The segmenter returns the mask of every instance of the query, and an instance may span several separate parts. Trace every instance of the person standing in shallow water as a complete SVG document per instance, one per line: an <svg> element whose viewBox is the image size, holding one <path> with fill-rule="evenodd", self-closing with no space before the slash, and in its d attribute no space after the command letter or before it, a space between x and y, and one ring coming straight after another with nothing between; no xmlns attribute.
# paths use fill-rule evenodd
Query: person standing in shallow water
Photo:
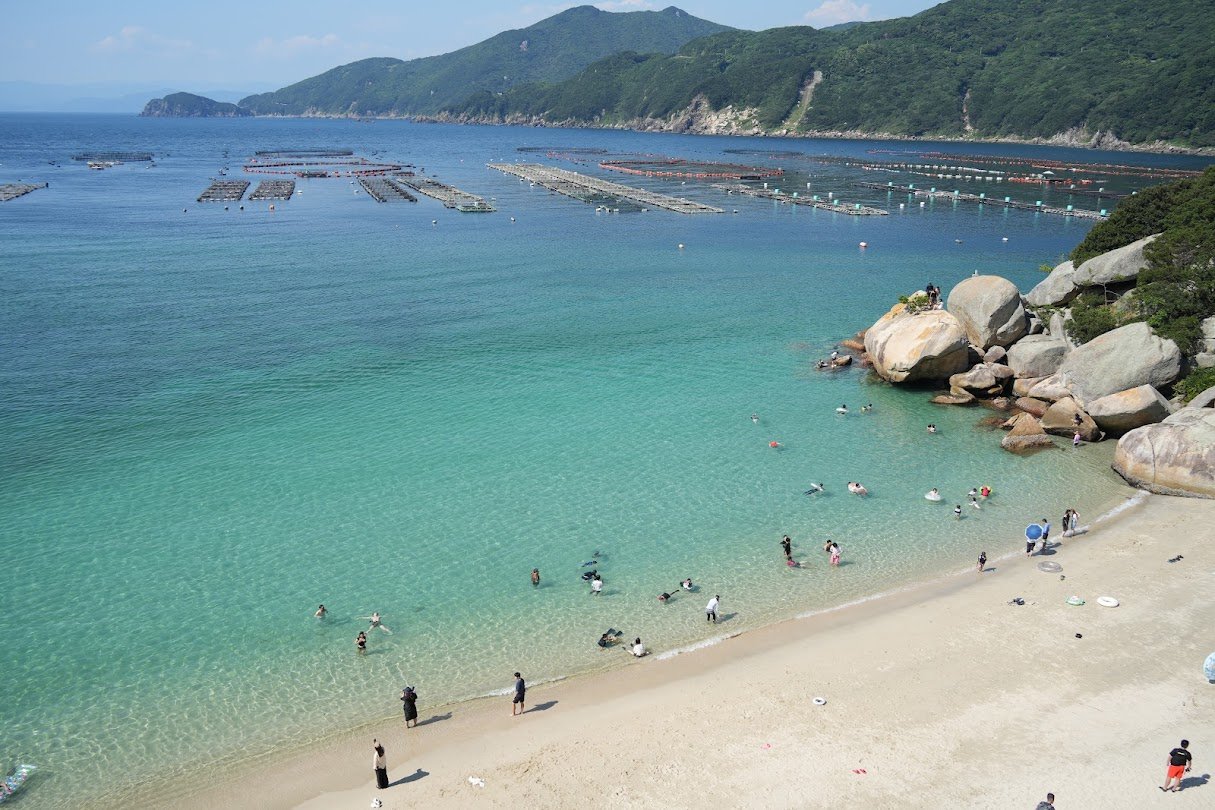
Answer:
<svg viewBox="0 0 1215 810"><path fill-rule="evenodd" d="M540 574L537 567L532 569L531 576L531 581L534 587L538 587L540 583Z"/></svg>
<svg viewBox="0 0 1215 810"><path fill-rule="evenodd" d="M982 573L984 571L987 560L986 552L984 551L979 554L977 569L978 573Z"/></svg>
<svg viewBox="0 0 1215 810"><path fill-rule="evenodd" d="M787 560L792 560L791 547L791 539L788 535L784 535L780 543Z"/></svg>
<svg viewBox="0 0 1215 810"><path fill-rule="evenodd" d="M418 715L416 704L418 695L412 686L407 685L402 691L400 699L403 703L403 710L406 728L409 728L411 721L416 727Z"/></svg>
<svg viewBox="0 0 1215 810"><path fill-rule="evenodd" d="M373 769L375 773L376 781L378 789L386 789L389 785L386 768L385 749L377 740L373 740Z"/></svg>

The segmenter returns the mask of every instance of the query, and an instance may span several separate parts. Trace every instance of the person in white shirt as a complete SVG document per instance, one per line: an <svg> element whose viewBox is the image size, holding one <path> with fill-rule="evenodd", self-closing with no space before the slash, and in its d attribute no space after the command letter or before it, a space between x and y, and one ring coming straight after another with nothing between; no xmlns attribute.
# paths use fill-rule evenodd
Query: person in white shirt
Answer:
<svg viewBox="0 0 1215 810"><path fill-rule="evenodd" d="M601 577L596 574L591 583L591 594L598 596L602 593L603 583Z"/></svg>
<svg viewBox="0 0 1215 810"><path fill-rule="evenodd" d="M639 637L634 640L632 649L632 653L634 656L639 658L645 656L647 652Z"/></svg>
<svg viewBox="0 0 1215 810"><path fill-rule="evenodd" d="M706 620L717 624L717 612L720 602L720 597L716 594L708 603L706 606Z"/></svg>

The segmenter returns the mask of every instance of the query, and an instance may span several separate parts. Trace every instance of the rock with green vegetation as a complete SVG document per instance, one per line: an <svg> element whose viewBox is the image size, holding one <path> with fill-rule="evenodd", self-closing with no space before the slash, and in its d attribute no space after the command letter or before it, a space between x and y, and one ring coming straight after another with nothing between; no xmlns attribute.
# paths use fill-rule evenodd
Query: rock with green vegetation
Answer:
<svg viewBox="0 0 1215 810"><path fill-rule="evenodd" d="M1163 422L1134 429L1122 436L1116 448L1113 469L1133 485L1162 494L1215 498L1215 407L1191 408L1187 407L1167 417Z"/></svg>
<svg viewBox="0 0 1215 810"><path fill-rule="evenodd" d="M946 380L952 375L965 371L968 366L969 346L965 332L954 315L942 310L932 310L913 313L905 311L905 305L899 303L865 332L865 349L874 371L890 382L917 382Z"/></svg>
<svg viewBox="0 0 1215 810"><path fill-rule="evenodd" d="M1152 385L1145 385L1099 398L1088 404L1087 412L1101 429L1112 435L1120 435L1141 426L1157 423L1166 418L1172 411L1168 401Z"/></svg>
<svg viewBox="0 0 1215 810"><path fill-rule="evenodd" d="M252 112L235 104L220 102L202 96L181 92L148 101L140 115L144 117L240 117L252 116Z"/></svg>
<svg viewBox="0 0 1215 810"><path fill-rule="evenodd" d="M995 275L981 275L968 278L959 283L949 293L946 308L961 324L972 344L982 351L994 345L1008 346L1026 334L1028 325L1019 290L1011 281Z"/></svg>
<svg viewBox="0 0 1215 810"><path fill-rule="evenodd" d="M1195 408L1208 408L1215 407L1215 384L1192 398L1186 407Z"/></svg>
<svg viewBox="0 0 1215 810"><path fill-rule="evenodd" d="M1124 326L1102 335L1068 353L1056 375L1083 407L1092 401L1114 393L1143 385L1166 388L1179 378L1181 366L1181 353L1174 341L1158 337L1146 323L1140 322Z"/></svg>
<svg viewBox="0 0 1215 810"><path fill-rule="evenodd" d="M1207 389L1215 385L1215 368L1200 368L1192 369L1173 389L1182 402L1192 402L1200 395L1206 393Z"/></svg>
<svg viewBox="0 0 1215 810"><path fill-rule="evenodd" d="M598 60L624 52L672 54L691 40L732 29L691 15L673 6L660 11L606 12L589 5L568 9L525 28L505 31L479 43L449 53L406 61L393 58L367 59L345 65L273 92L246 97L240 103L260 115L306 115L357 116L432 115L472 98L493 100L517 87L535 82L543 86L571 78Z"/></svg>
<svg viewBox="0 0 1215 810"><path fill-rule="evenodd" d="M1148 265L1144 249L1161 234L1153 234L1121 247L1106 252L1087 260L1074 270L1070 279L1073 284L1078 287L1103 286L1133 282Z"/></svg>
<svg viewBox="0 0 1215 810"><path fill-rule="evenodd" d="M1073 279L1075 271L1074 262L1067 260L1054 268L1048 276L1032 288L1026 295L1025 300L1030 307L1055 307L1068 302L1077 295L1078 289Z"/></svg>

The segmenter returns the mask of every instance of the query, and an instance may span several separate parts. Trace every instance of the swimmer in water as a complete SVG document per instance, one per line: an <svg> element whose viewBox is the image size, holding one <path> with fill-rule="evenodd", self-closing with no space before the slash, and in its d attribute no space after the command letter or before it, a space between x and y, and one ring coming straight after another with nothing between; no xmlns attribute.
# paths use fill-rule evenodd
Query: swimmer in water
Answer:
<svg viewBox="0 0 1215 810"><path fill-rule="evenodd" d="M927 427L927 432L930 434L935 434L937 431L935 424L929 424Z"/></svg>
<svg viewBox="0 0 1215 810"><path fill-rule="evenodd" d="M978 493L976 489L972 487L967 494L969 495L967 496L973 499Z"/></svg>
<svg viewBox="0 0 1215 810"><path fill-rule="evenodd" d="M953 511L956 519L960 519L962 514L961 504L955 506Z"/></svg>
<svg viewBox="0 0 1215 810"><path fill-rule="evenodd" d="M315 618L321 619L325 618L327 611L324 605L320 604L314 614Z"/></svg>
<svg viewBox="0 0 1215 810"><path fill-rule="evenodd" d="M596 573L591 582L591 594L597 596L601 596L603 585L603 579Z"/></svg>
<svg viewBox="0 0 1215 810"><path fill-rule="evenodd" d="M686 591L692 591L693 587L693 582L691 578L687 578L681 582L681 588Z"/></svg>
<svg viewBox="0 0 1215 810"><path fill-rule="evenodd" d="M365 632L360 631L356 637L355 643L357 652L360 654L365 654L367 645L367 637Z"/></svg>
<svg viewBox="0 0 1215 810"><path fill-rule="evenodd" d="M531 581L534 587L538 587L540 583L540 574L537 567L532 569L531 576Z"/></svg>
<svg viewBox="0 0 1215 810"><path fill-rule="evenodd" d="M370 617L361 617L370 621L368 631L378 628L390 635L392 631L382 624L380 615L378 612L374 612Z"/></svg>
<svg viewBox="0 0 1215 810"><path fill-rule="evenodd" d="M981 509L981 507L977 500L974 496L970 496L969 502L972 507L976 509Z"/></svg>
<svg viewBox="0 0 1215 810"><path fill-rule="evenodd" d="M751 421L756 424L758 424L759 418L757 413L753 413L751 416Z"/></svg>
<svg viewBox="0 0 1215 810"><path fill-rule="evenodd" d="M991 487L985 485L980 488L980 495L983 499L987 499L991 493Z"/></svg>
<svg viewBox="0 0 1215 810"><path fill-rule="evenodd" d="M933 487L928 494L928 498L932 500L938 500L940 497L938 489Z"/></svg>
<svg viewBox="0 0 1215 810"><path fill-rule="evenodd" d="M657 597L658 601L659 601L665 604L673 597L669 592L664 592Z"/></svg>
<svg viewBox="0 0 1215 810"><path fill-rule="evenodd" d="M843 415L847 415L848 411L846 404L842 404L836 409L836 413Z"/></svg>
<svg viewBox="0 0 1215 810"><path fill-rule="evenodd" d="M783 445L777 441L774 440L769 442L769 447L773 449L783 449Z"/></svg>
<svg viewBox="0 0 1215 810"><path fill-rule="evenodd" d="M791 549L791 538L785 534L779 544L783 550L787 560L792 560Z"/></svg>
<svg viewBox="0 0 1215 810"><path fill-rule="evenodd" d="M813 482L809 484L809 489L804 492L805 495L811 495L823 492L824 490L824 485L821 483L815 483Z"/></svg>

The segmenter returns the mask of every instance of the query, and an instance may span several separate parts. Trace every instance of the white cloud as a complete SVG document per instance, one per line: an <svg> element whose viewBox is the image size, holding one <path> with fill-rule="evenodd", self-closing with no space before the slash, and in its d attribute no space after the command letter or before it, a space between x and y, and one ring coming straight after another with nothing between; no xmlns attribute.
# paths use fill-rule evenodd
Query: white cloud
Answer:
<svg viewBox="0 0 1215 810"><path fill-rule="evenodd" d="M140 26L127 25L121 28L117 34L106 36L89 47L95 53L114 54L131 52L150 53L169 53L195 50L195 46L191 41L163 36Z"/></svg>
<svg viewBox="0 0 1215 810"><path fill-rule="evenodd" d="M307 35L299 35L277 40L270 37L265 37L259 40L254 46L254 51L261 56L285 59L290 59L306 53L323 51L350 50L337 34L330 33L319 37Z"/></svg>
<svg viewBox="0 0 1215 810"><path fill-rule="evenodd" d="M859 4L850 0L825 0L818 7L808 12L804 15L805 22L815 27L824 27L846 22L872 20L869 3Z"/></svg>

